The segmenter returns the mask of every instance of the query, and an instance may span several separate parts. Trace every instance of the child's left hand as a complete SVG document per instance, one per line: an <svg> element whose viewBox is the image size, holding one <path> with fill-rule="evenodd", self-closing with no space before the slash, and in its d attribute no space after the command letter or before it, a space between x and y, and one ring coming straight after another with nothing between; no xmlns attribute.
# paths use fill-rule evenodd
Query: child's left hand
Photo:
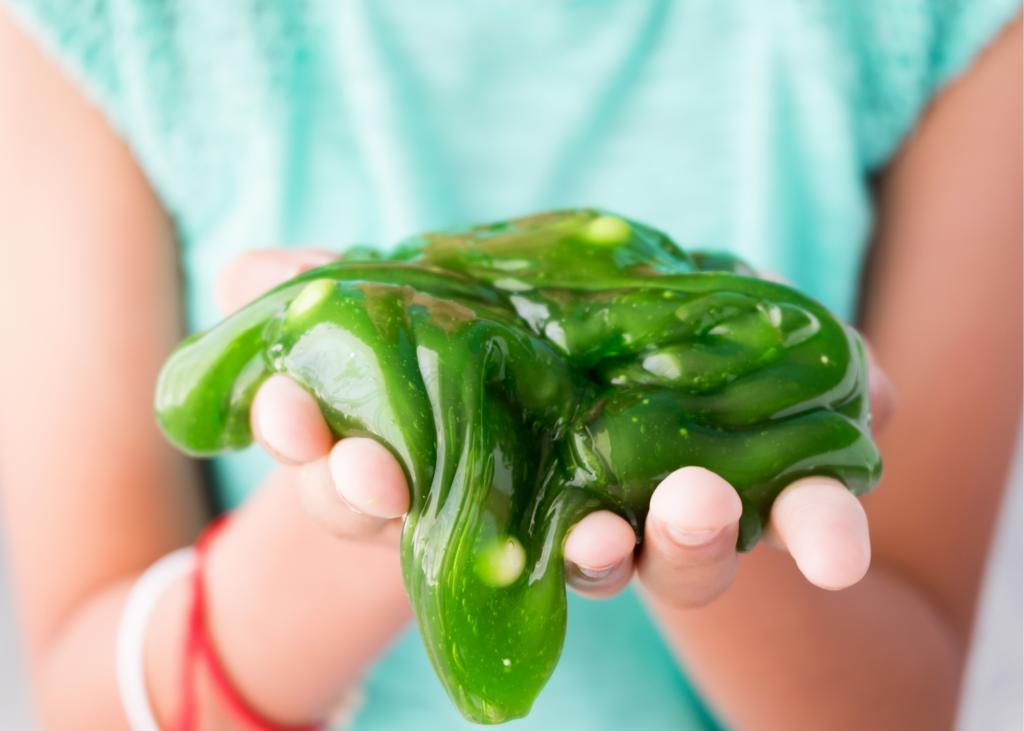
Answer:
<svg viewBox="0 0 1024 731"><path fill-rule="evenodd" d="M718 598L731 584L739 567L736 545L741 507L740 498L729 482L701 467L684 467L667 476L652 495L642 546L635 550L633 530L625 520L605 510L589 515L574 528L566 541L567 581L576 591L591 597L611 596L625 587L635 571L647 590L666 604L682 608L703 607ZM837 480L820 476L801 479L788 486L775 501L763 541L774 549L790 552L808 582L832 591L849 587L863 578L869 566L871 553L867 519L859 500ZM877 364L870 344L866 343L869 363L869 389L873 417L872 430L876 436L889 425L895 406L895 392L885 372Z"/></svg>
<svg viewBox="0 0 1024 731"><path fill-rule="evenodd" d="M736 545L741 504L735 489L719 476L699 467L684 467L669 475L653 493L642 546L636 546L633 530L625 520L607 510L590 514L570 532L565 547L568 585L580 593L593 598L615 595L637 574L647 590L665 603L679 607L700 607L712 602L730 586L739 566ZM838 480L812 476L789 485L774 503L765 540L772 547L789 552L808 581L825 589L840 589L853 585L865 575L870 561L870 546L866 516L860 503ZM331 449L329 432L311 395L275 378L272 388L262 388L253 406L259 410L258 423L275 425L272 431L255 425L259 441L273 453L293 462L335 464L326 455ZM277 284L335 258L330 252L308 249L251 251L236 258L227 266L218 283L218 299L226 315ZM404 480L394 479L376 487L397 493L380 502L389 506L389 515L374 516L352 511L344 500L305 502L320 524L340 535L359 537L382 529L393 515L403 514L409 503ZM886 427L896 403L892 387L869 350L870 392L875 434ZM376 474L382 454L362 455L350 448L344 484L350 486L360 459L373 461ZM396 463L392 472L402 475Z"/></svg>

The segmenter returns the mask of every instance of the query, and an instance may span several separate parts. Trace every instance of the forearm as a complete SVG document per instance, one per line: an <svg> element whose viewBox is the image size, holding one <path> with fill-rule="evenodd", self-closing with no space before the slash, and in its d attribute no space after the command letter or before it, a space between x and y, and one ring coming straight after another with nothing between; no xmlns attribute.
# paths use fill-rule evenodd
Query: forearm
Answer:
<svg viewBox="0 0 1024 731"><path fill-rule="evenodd" d="M411 615L402 584L397 547L389 543L348 541L328 535L308 518L294 496L294 470L280 469L256 496L239 510L211 548L207 579L207 621L215 647L230 678L253 710L283 724L305 723L323 715L409 621ZM101 589L75 609L63 628L39 658L35 671L42 716L47 729L126 729L116 685L114 651L120 615L134 576ZM149 622L145 663L151 702L163 728L168 728L177 713L181 688L181 663L191 592L188 581L183 579L165 594ZM224 730L229 719L215 701L205 672L195 674L202 728Z"/></svg>
<svg viewBox="0 0 1024 731"><path fill-rule="evenodd" d="M840 592L829 592L809 585L786 555L761 547L741 559L740 575L731 589L715 603L701 610L680 611L647 600L668 641L698 689L725 724L736 731L761 731L815 729L941 729L952 728L965 651L964 643L932 601L899 576L876 564L858 585Z"/></svg>

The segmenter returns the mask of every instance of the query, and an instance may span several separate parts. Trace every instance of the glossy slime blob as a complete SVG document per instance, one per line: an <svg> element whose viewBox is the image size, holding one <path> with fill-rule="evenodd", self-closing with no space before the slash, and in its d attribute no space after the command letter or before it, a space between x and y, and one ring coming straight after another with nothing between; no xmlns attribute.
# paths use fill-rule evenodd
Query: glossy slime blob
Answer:
<svg viewBox="0 0 1024 731"><path fill-rule="evenodd" d="M595 210L573 210L415 237L384 258L360 248L332 264L305 273L256 300L208 332L191 337L170 357L159 378L155 409L165 433L179 448L198 456L250 445L249 408L258 386L274 372L286 373L316 397L335 436L373 437L396 455L412 493L400 549L405 583L428 654L449 695L466 719L493 724L525 716L556 666L567 626L563 547L568 530L593 510L609 509L630 521L640 542L651 492L668 473L687 465L703 466L731 482L743 501L738 549L747 551L758 540L776 495L791 481L812 474L836 477L857 495L870 491L881 475L881 460L869 433L866 361L859 337L819 304L783 285L754 278L749 268L727 254L685 254L657 230Z"/></svg>

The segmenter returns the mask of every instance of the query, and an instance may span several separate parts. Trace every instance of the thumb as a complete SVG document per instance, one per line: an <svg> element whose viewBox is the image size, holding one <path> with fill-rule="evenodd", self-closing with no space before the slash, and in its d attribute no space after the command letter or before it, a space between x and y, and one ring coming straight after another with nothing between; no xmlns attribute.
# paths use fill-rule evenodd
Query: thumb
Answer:
<svg viewBox="0 0 1024 731"><path fill-rule="evenodd" d="M224 268L218 278L215 289L215 299L224 316L228 316L246 304L278 285L304 272L336 260L338 256L326 250L312 248L294 249L267 249L247 251L234 257Z"/></svg>

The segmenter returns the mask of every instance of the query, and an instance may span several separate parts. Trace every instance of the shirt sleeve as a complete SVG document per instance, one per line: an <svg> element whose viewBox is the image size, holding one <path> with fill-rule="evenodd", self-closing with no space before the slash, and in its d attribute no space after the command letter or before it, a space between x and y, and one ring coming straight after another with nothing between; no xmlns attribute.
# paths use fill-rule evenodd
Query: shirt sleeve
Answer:
<svg viewBox="0 0 1024 731"><path fill-rule="evenodd" d="M966 71L977 57L1021 10L1020 0L869 0L848 3L849 19L855 47L860 145L866 169L875 170L886 164L915 125L934 95Z"/></svg>
<svg viewBox="0 0 1024 731"><path fill-rule="evenodd" d="M118 133L124 135L127 124L122 96L122 83L116 61L116 11L105 0L0 0L0 4L23 29L105 115Z"/></svg>
<svg viewBox="0 0 1024 731"><path fill-rule="evenodd" d="M290 134L290 125L306 88L302 83L306 30L314 26L305 16L305 3L258 0L0 0L0 4L104 116L115 133L124 140L182 236L215 227L232 205L256 156L278 156L269 162L261 157L261 164L278 166L269 181L282 177L277 168L286 166L289 148L276 142Z"/></svg>

